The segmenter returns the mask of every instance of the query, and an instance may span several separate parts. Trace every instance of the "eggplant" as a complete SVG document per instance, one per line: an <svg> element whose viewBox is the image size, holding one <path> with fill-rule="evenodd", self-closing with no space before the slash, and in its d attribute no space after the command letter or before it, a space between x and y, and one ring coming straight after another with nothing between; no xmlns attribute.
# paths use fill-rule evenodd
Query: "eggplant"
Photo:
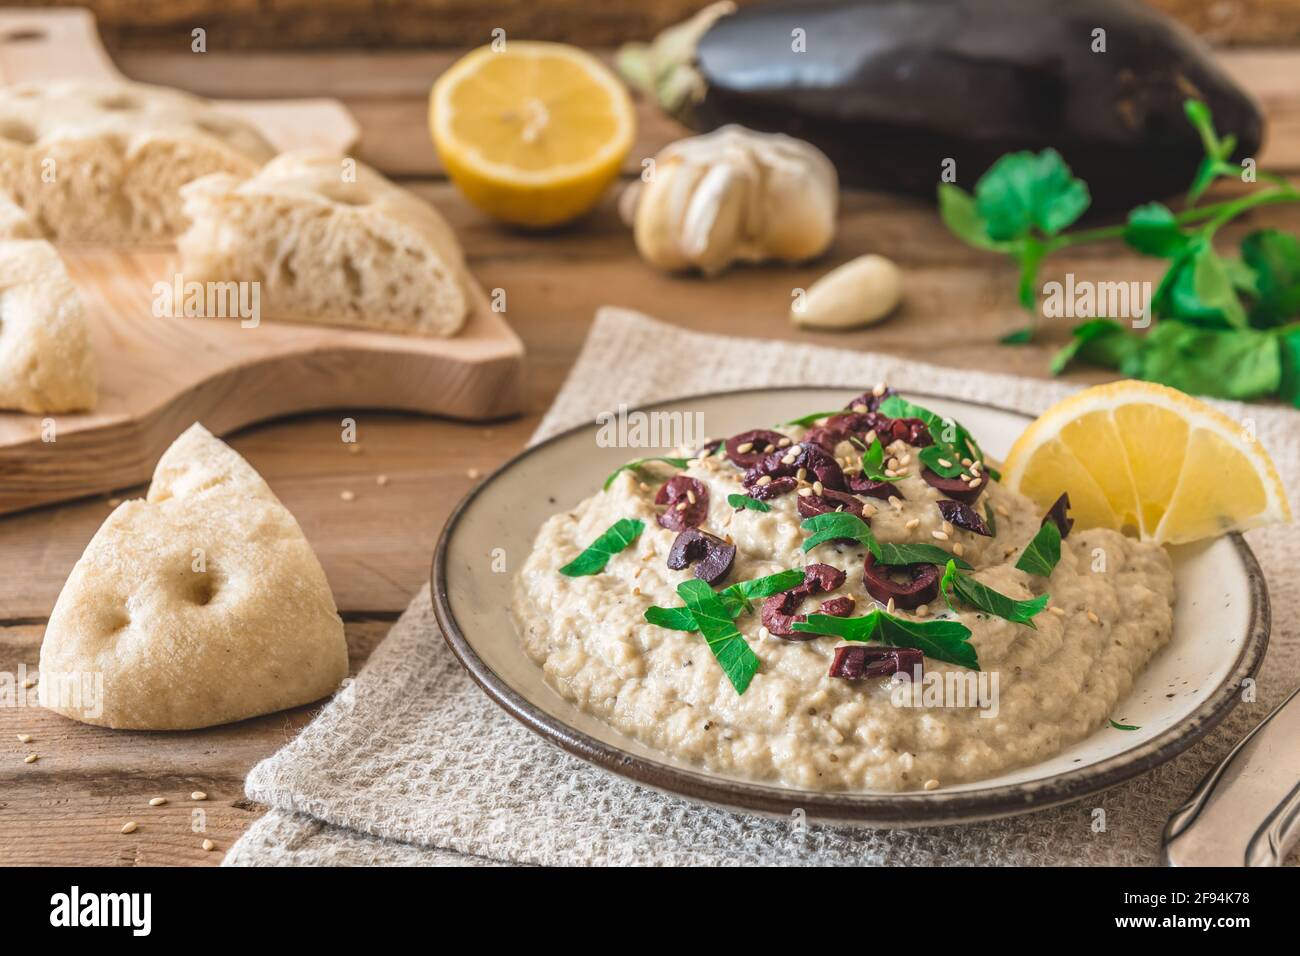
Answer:
<svg viewBox="0 0 1300 956"><path fill-rule="evenodd" d="M1053 147L1090 187L1097 207L1118 208L1179 193L1190 184L1203 154L1199 137L1182 112L1185 99L1197 98L1209 105L1220 133L1237 135L1238 156L1256 155L1264 123L1258 107L1215 62L1206 47L1184 27L1135 0L777 0L736 9L731 3L716 4L688 23L666 31L652 46L628 49L619 60L632 83L647 87L673 115L700 132L729 123L802 137L828 153L845 184L933 196L947 160L955 160L955 182L967 189L1004 153Z"/></svg>

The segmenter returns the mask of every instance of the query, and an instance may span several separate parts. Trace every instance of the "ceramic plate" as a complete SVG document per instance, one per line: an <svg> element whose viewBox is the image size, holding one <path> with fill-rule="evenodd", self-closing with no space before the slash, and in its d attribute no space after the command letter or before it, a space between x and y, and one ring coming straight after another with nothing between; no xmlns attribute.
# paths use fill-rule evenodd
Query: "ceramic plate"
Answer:
<svg viewBox="0 0 1300 956"><path fill-rule="evenodd" d="M1174 757L1212 729L1236 703L1241 682L1256 673L1268 642L1269 616L1266 588L1253 554L1238 534L1209 543L1172 549L1177 595L1173 640L1155 656L1114 713L1141 729L1121 732L1108 726L1049 760L983 781L917 793L817 792L712 773L665 756L578 710L544 682L540 668L525 654L509 610L512 572L521 566L544 519L596 492L607 475L630 458L664 453L667 449L601 447L595 423L570 430L524 452L487 478L455 509L442 534L433 563L432 588L436 614L451 650L495 703L547 740L600 767L656 789L706 803L749 812L786 815L800 808L812 819L877 826L919 826L969 821L1023 812L1063 803L1105 789ZM704 434L721 437L767 422L785 421L812 411L842 407L860 388L767 388L700 396L647 406L646 410L703 414ZM992 458L1001 459L1030 420L1007 410L908 392L924 404L965 424ZM501 552L509 570L499 571Z"/></svg>

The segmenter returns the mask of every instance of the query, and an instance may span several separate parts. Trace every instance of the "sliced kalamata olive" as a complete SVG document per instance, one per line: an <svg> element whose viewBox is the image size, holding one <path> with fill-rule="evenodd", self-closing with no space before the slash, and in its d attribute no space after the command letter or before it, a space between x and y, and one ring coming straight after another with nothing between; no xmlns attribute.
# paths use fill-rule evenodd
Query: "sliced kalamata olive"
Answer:
<svg viewBox="0 0 1300 956"><path fill-rule="evenodd" d="M840 511L854 514L860 518L863 514L863 503L852 495L828 489L824 489L823 494L799 495L797 505L799 516L806 518L822 514Z"/></svg>
<svg viewBox="0 0 1300 956"><path fill-rule="evenodd" d="M766 483L755 483L746 487L749 495L758 500L770 500L794 490L798 484L797 480L793 477L781 477Z"/></svg>
<svg viewBox="0 0 1300 956"><path fill-rule="evenodd" d="M883 444L888 444L894 440L901 440L910 445L917 447L924 447L933 444L933 439L925 423L919 419L912 418L890 419L880 416L880 420L877 425L877 434Z"/></svg>
<svg viewBox="0 0 1300 956"><path fill-rule="evenodd" d="M845 572L824 563L806 566L803 582L788 590L769 597L763 602L760 615L763 624L773 636L793 641L806 641L818 636L812 633L795 631L792 624L806 621L806 615L794 613L804 599L815 594L828 592L842 586L846 578Z"/></svg>
<svg viewBox="0 0 1300 956"><path fill-rule="evenodd" d="M766 450L769 446L775 451L786 436L770 430L757 429L745 432L727 439L725 445L726 457L734 464L742 468L751 468L766 456L771 453Z"/></svg>
<svg viewBox="0 0 1300 956"><path fill-rule="evenodd" d="M958 501L943 499L936 503L942 517L956 527L962 528L980 535L992 537L993 536L984 519L968 505Z"/></svg>
<svg viewBox="0 0 1300 956"><path fill-rule="evenodd" d="M831 616L844 617L850 616L855 608L855 600L850 596L842 596L822 602L820 606L820 613Z"/></svg>
<svg viewBox="0 0 1300 956"><path fill-rule="evenodd" d="M722 439L713 439L705 442L699 449L695 451L691 457L699 459L705 458L714 454L722 444Z"/></svg>
<svg viewBox="0 0 1300 956"><path fill-rule="evenodd" d="M669 530L682 531L702 524L709 512L709 495L707 487L701 481L682 475L677 475L668 480L656 493L655 504L668 506L666 511L659 515L658 523Z"/></svg>
<svg viewBox="0 0 1300 956"><path fill-rule="evenodd" d="M923 467L922 476L927 483L950 498L966 504L973 504L983 491L985 482L981 480L979 484L973 488L967 482L963 482L960 477L944 478L927 467Z"/></svg>
<svg viewBox="0 0 1300 956"><path fill-rule="evenodd" d="M724 579L732 568L736 554L736 547L713 535L695 528L690 528L681 532L673 542L665 563L670 569L681 570L694 563L694 576L712 586Z"/></svg>
<svg viewBox="0 0 1300 956"><path fill-rule="evenodd" d="M1051 520L1056 524L1061 534L1062 539L1066 538L1075 521L1068 516L1070 505L1068 493L1063 493L1054 503L1043 518L1042 525Z"/></svg>
<svg viewBox="0 0 1300 956"><path fill-rule="evenodd" d="M848 490L858 495L886 500L891 497L902 497L895 485L889 482L871 480L860 474L844 476Z"/></svg>
<svg viewBox="0 0 1300 956"><path fill-rule="evenodd" d="M912 680L920 676L924 660L924 654L917 649L854 645L837 648L828 676L849 680L891 676L901 674Z"/></svg>
<svg viewBox="0 0 1300 956"><path fill-rule="evenodd" d="M748 489L764 477L795 477L802 468L809 482L815 479L821 481L824 488L843 490L845 486L843 472L835 458L815 443L796 443L788 448L780 449L768 455L746 471L743 482Z"/></svg>
<svg viewBox="0 0 1300 956"><path fill-rule="evenodd" d="M887 604L892 598L897 608L912 609L936 599L938 593L940 576L936 565L925 563L891 566L878 564L872 554L868 553L864 560L864 586L870 595L882 604Z"/></svg>

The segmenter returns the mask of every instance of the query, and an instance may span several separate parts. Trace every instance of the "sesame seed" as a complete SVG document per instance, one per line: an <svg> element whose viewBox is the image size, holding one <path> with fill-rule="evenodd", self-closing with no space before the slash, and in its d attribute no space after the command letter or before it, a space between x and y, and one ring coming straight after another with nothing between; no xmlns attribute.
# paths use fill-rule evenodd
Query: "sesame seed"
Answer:
<svg viewBox="0 0 1300 956"><path fill-rule="evenodd" d="M925 790L930 791L938 789L941 783L936 779L931 778L931 779L925 781L923 785Z"/></svg>
<svg viewBox="0 0 1300 956"><path fill-rule="evenodd" d="M929 608L927 604L921 604L915 609L915 613L919 616L924 617L929 615Z"/></svg>
<svg viewBox="0 0 1300 956"><path fill-rule="evenodd" d="M961 460L964 467L969 467L973 464L972 459L968 458L962 458Z"/></svg>
<svg viewBox="0 0 1300 956"><path fill-rule="evenodd" d="M1063 608L1057 606L1053 606L1049 608L1050 612L1059 616L1065 616L1066 612Z"/></svg>
<svg viewBox="0 0 1300 956"><path fill-rule="evenodd" d="M688 502L680 502L675 506L675 510L679 512L684 512L688 506Z"/></svg>
<svg viewBox="0 0 1300 956"><path fill-rule="evenodd" d="M912 518L906 522L905 527L908 530L913 530L919 526L920 520L916 518Z"/></svg>
<svg viewBox="0 0 1300 956"><path fill-rule="evenodd" d="M23 743L27 743L31 742L33 738L30 734L24 733L20 733L16 735L19 742Z"/></svg>
<svg viewBox="0 0 1300 956"><path fill-rule="evenodd" d="M768 485L773 481L772 477L768 475L763 475L765 476L760 477L756 485L763 486Z"/></svg>
<svg viewBox="0 0 1300 956"><path fill-rule="evenodd" d="M346 489L340 492L340 497L342 501L349 502L354 501L356 496L353 491Z"/></svg>
<svg viewBox="0 0 1300 956"><path fill-rule="evenodd" d="M943 521L941 526L941 530L950 535L954 532L954 527L948 520Z"/></svg>
<svg viewBox="0 0 1300 956"><path fill-rule="evenodd" d="M792 443L792 439L788 437L783 437L778 443L779 447L789 447Z"/></svg>
<svg viewBox="0 0 1300 956"><path fill-rule="evenodd" d="M973 473L978 474L982 467L982 462L977 462L973 463L970 467L970 471Z"/></svg>
<svg viewBox="0 0 1300 956"><path fill-rule="evenodd" d="M875 516L878 512L878 510L875 506L868 504L864 504L863 509L863 516L869 518Z"/></svg>
<svg viewBox="0 0 1300 956"><path fill-rule="evenodd" d="M891 457L888 462L888 467L891 469L896 470L900 467L900 463L898 457Z"/></svg>
<svg viewBox="0 0 1300 956"><path fill-rule="evenodd" d="M959 542L953 542L953 552L956 556L961 557L964 553L964 546Z"/></svg>
<svg viewBox="0 0 1300 956"><path fill-rule="evenodd" d="M936 530L931 532L932 537L938 540L949 540L949 535L945 532Z"/></svg>
<svg viewBox="0 0 1300 956"><path fill-rule="evenodd" d="M896 611L895 601L892 597L888 601L886 607L887 612L892 614Z"/></svg>
<svg viewBox="0 0 1300 956"><path fill-rule="evenodd" d="M649 485L644 482L639 482L639 489L644 492L647 492L651 490Z"/></svg>
<svg viewBox="0 0 1300 956"><path fill-rule="evenodd" d="M744 454L753 450L753 442L746 442L736 446L736 452L739 454Z"/></svg>
<svg viewBox="0 0 1300 956"><path fill-rule="evenodd" d="M973 489L981 485L982 483L982 479L977 477L972 479L969 483L969 487Z"/></svg>
<svg viewBox="0 0 1300 956"><path fill-rule="evenodd" d="M166 797L159 796L150 799L148 802L151 807L156 807L164 805L168 802Z"/></svg>
<svg viewBox="0 0 1300 956"><path fill-rule="evenodd" d="M24 763L29 764L36 762L39 758L37 754L32 753L27 755L24 759Z"/></svg>
<svg viewBox="0 0 1300 956"><path fill-rule="evenodd" d="M896 510L901 510L903 506L902 500L896 496L891 495L888 499L889 504Z"/></svg>
<svg viewBox="0 0 1300 956"><path fill-rule="evenodd" d="M1100 623L1100 619L1093 611L1089 610L1087 613L1087 616L1090 622L1096 624Z"/></svg>
<svg viewBox="0 0 1300 956"><path fill-rule="evenodd" d="M782 465L788 465L793 464L796 460L797 455L793 454L786 454L781 460Z"/></svg>
<svg viewBox="0 0 1300 956"><path fill-rule="evenodd" d="M137 824L133 821L129 821L121 827L120 833L125 834L131 834L137 830Z"/></svg>
<svg viewBox="0 0 1300 956"><path fill-rule="evenodd" d="M384 474L380 474L376 476L376 484L382 487L388 485L390 480L388 475Z"/></svg>
<svg viewBox="0 0 1300 956"><path fill-rule="evenodd" d="M905 454L898 459L900 467L910 464L912 459L910 454Z"/></svg>
<svg viewBox="0 0 1300 956"><path fill-rule="evenodd" d="M205 792L196 790L192 792L190 796L192 800L198 801L202 801L207 799L207 795Z"/></svg>
<svg viewBox="0 0 1300 956"><path fill-rule="evenodd" d="M818 480L813 482L812 489L814 494L819 496L823 494L824 488L822 481Z"/></svg>
<svg viewBox="0 0 1300 956"><path fill-rule="evenodd" d="M775 446L769 443L763 449L764 453L770 453L775 450Z"/></svg>
<svg viewBox="0 0 1300 956"><path fill-rule="evenodd" d="M802 467L797 470L796 477L798 481L802 481L806 480L807 476L807 469Z"/></svg>
<svg viewBox="0 0 1300 956"><path fill-rule="evenodd" d="M794 455L798 455L802 453L803 449L800 444L792 444L789 449L790 454Z"/></svg>
<svg viewBox="0 0 1300 956"><path fill-rule="evenodd" d="M887 478L892 478L897 477L896 472L890 468L886 468L884 473Z"/></svg>
<svg viewBox="0 0 1300 956"><path fill-rule="evenodd" d="M868 413L869 409L867 405L859 403L853 406L851 410L858 414L863 414Z"/></svg>
<svg viewBox="0 0 1300 956"><path fill-rule="evenodd" d="M872 392L873 396L878 397L882 396L886 390L887 386L883 383L880 383L873 387Z"/></svg>
<svg viewBox="0 0 1300 956"><path fill-rule="evenodd" d="M999 502L1000 503L995 504L995 509L998 514L1004 517L1009 517L1009 512L1005 505Z"/></svg>
<svg viewBox="0 0 1300 956"><path fill-rule="evenodd" d="M691 490L688 489L687 494L687 499L690 504L696 504L697 501L695 493Z"/></svg>
<svg viewBox="0 0 1300 956"><path fill-rule="evenodd" d="M798 489L797 494L801 497L807 497L811 496L814 492L812 487L804 487Z"/></svg>
<svg viewBox="0 0 1300 956"><path fill-rule="evenodd" d="M765 639L769 637L770 633L765 626L760 626L759 631L759 636Z"/></svg>
<svg viewBox="0 0 1300 956"><path fill-rule="evenodd" d="M938 458L937 463L943 467L948 468L952 467L952 463L944 458Z"/></svg>
<svg viewBox="0 0 1300 956"><path fill-rule="evenodd" d="M865 438L865 443L869 445L873 444L877 439L877 434L874 429L867 432Z"/></svg>
<svg viewBox="0 0 1300 956"><path fill-rule="evenodd" d="M476 480L482 475L479 469L471 467L472 468L467 469L466 475L471 480Z"/></svg>
<svg viewBox="0 0 1300 956"><path fill-rule="evenodd" d="M203 851L212 851L215 847L215 843L210 839L204 839L201 844Z"/></svg>

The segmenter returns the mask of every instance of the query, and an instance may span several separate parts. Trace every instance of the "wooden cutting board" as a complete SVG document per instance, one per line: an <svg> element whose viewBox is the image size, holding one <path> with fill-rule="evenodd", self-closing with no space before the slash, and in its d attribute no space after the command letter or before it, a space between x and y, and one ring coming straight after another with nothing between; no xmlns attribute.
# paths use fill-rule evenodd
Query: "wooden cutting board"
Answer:
<svg viewBox="0 0 1300 956"><path fill-rule="evenodd" d="M267 321L246 329L237 320L154 317L155 283L172 283L181 266L173 249L60 248L84 304L101 375L99 404L93 413L44 417L0 412L0 514L120 488L147 481L161 453L195 420L219 435L277 416L330 408L351 412L366 408L396 409L473 420L494 419L517 413L523 408L522 344L468 272L462 278L472 301L472 315L459 336L441 339ZM100 41L93 17L86 10L0 10L0 80L7 82L75 77L121 80ZM345 153L356 143L358 127L341 103L327 99L217 103L254 123L278 149L317 147Z"/></svg>

